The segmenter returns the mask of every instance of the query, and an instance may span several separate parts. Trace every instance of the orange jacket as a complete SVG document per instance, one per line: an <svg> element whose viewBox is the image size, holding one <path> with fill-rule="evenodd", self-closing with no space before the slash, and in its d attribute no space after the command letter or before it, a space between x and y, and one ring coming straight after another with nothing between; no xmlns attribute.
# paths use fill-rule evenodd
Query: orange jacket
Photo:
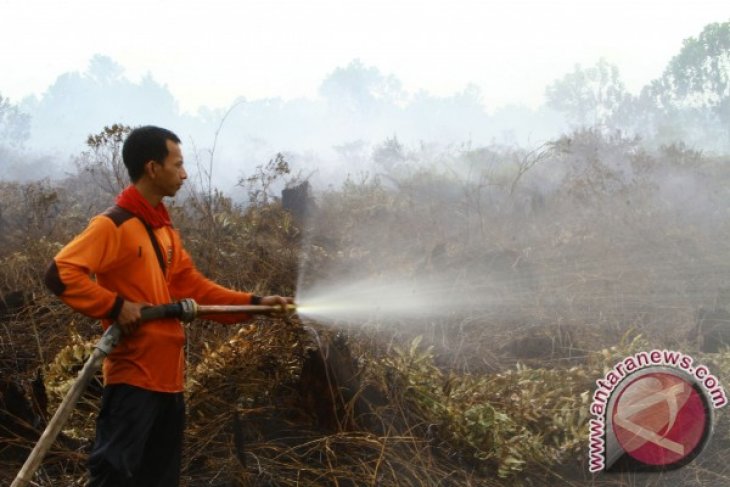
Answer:
<svg viewBox="0 0 730 487"><path fill-rule="evenodd" d="M193 298L200 304L250 304L252 294L230 290L208 280L196 269L190 257L183 247L178 232L169 226L151 230L159 246L158 251L165 265L164 273L146 226L139 219L120 207L114 207L92 219L88 227L56 255L46 275L46 285L72 308L88 316L101 319L105 330L118 315L124 299L133 302L146 302L153 305L162 304L185 298ZM184 379L184 329L177 318L145 322L132 335L125 337L105 360L103 369L105 384L124 383L159 392L182 392ZM220 322L229 323L237 321L236 317L215 317Z"/></svg>

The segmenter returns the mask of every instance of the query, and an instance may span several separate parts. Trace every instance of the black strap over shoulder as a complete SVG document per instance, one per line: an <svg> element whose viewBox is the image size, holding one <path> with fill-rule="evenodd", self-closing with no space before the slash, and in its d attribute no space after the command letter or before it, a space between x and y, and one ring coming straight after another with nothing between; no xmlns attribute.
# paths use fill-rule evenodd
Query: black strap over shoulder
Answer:
<svg viewBox="0 0 730 487"><path fill-rule="evenodd" d="M153 230L151 226L147 225L147 223L140 219L145 227L146 229L157 257L158 262L163 273L164 276L166 272L166 265L163 253L155 236Z"/></svg>

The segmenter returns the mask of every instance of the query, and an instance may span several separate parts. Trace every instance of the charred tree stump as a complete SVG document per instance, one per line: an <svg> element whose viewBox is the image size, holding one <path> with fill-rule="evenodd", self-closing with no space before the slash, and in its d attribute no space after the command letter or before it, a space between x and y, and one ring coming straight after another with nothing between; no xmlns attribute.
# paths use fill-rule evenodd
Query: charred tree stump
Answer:
<svg viewBox="0 0 730 487"><path fill-rule="evenodd" d="M298 383L282 388L269 398L265 406L244 415L236 414L233 419L233 441L238 462L246 467L246 453L248 444L274 443L283 447L291 447L300 444L303 432L310 432L318 436L350 431L377 431L380 424L373 409L386 403L385 397L379 390L362 382L361 378L362 372L347 343L346 337L341 334L334 335L326 334L316 337L316 347L305 349Z"/></svg>
<svg viewBox="0 0 730 487"><path fill-rule="evenodd" d="M310 188L308 180L303 182L295 186L283 189L281 198L282 207L290 213L300 224L304 222L309 214L313 204L309 190Z"/></svg>

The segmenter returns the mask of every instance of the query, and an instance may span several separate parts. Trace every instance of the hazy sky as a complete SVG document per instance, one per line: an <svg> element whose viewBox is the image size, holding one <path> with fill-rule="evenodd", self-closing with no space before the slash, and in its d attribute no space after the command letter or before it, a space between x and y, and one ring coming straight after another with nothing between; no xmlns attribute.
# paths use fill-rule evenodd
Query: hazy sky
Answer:
<svg viewBox="0 0 730 487"><path fill-rule="evenodd" d="M707 23L730 21L729 0L405 0L239 0L235 1L129 0L0 0L0 93L16 101L29 94L41 94L62 72L83 70L94 53L109 55L123 66L132 80L148 72L157 80L167 85L185 110L193 110L201 105L226 106L239 95L249 99L278 96L288 99L302 96L313 97L325 75L356 58L400 79L408 92L423 90L444 96L461 90L470 82L482 88L484 104L489 108L509 103L540 104L546 85L572 69L575 63L590 65L602 56L618 66L629 89L633 91L660 75L668 60L679 51L684 38L697 35Z"/></svg>

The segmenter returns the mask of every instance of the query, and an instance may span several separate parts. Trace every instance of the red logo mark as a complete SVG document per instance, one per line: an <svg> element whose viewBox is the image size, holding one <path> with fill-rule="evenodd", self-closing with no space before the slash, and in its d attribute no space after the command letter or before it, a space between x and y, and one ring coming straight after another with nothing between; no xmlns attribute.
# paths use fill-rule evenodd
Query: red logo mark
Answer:
<svg viewBox="0 0 730 487"><path fill-rule="evenodd" d="M709 425L709 416L704 403L698 392L691 383L676 375L664 372L656 372L641 376L624 388L614 406L612 413L613 428L617 439L624 451L635 459L647 465L668 466L681 461L694 453L697 448L702 448L701 441Z"/></svg>

